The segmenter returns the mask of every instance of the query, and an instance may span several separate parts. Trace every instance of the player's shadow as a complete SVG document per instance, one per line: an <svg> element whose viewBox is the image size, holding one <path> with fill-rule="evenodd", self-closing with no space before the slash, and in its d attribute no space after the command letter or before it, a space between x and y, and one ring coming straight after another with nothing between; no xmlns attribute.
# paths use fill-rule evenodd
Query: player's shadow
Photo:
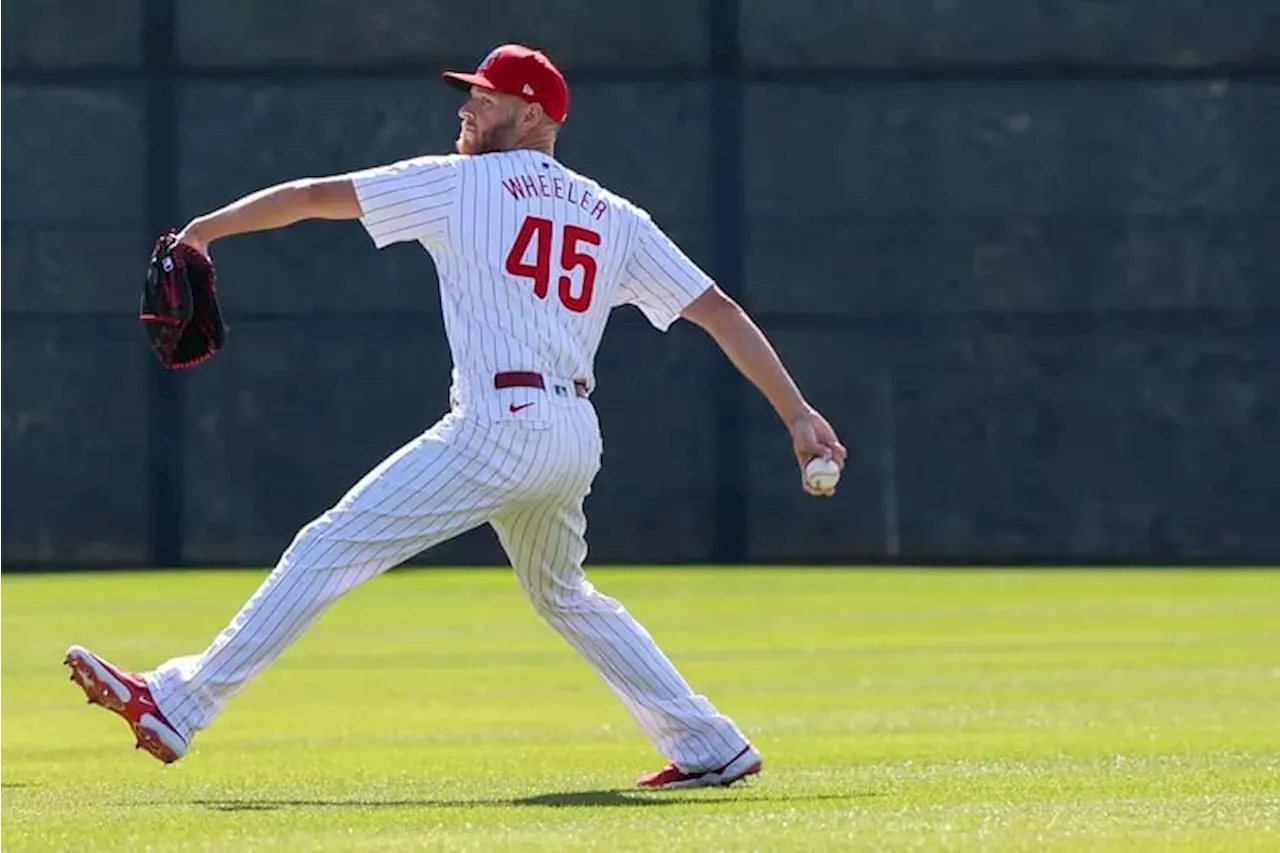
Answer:
<svg viewBox="0 0 1280 853"><path fill-rule="evenodd" d="M450 808L531 807L638 807L705 804L714 805L720 802L719 798L710 799L692 796L686 792L639 792L621 789L550 793L518 798L448 799L280 799L196 800L192 803L217 811L232 812L275 811L297 809ZM846 800L854 796L875 796L871 793L855 794L822 794L791 796L759 795L744 791L733 795L732 799L749 801Z"/></svg>
<svg viewBox="0 0 1280 853"><path fill-rule="evenodd" d="M402 808L450 808L523 806L538 807L625 807L673 805L683 801L660 795L614 789L605 790L553 793L511 799L396 799L380 800L358 799L324 799L300 800L278 799L214 800L195 800L195 804L219 811L270 811L307 808L333 809Z"/></svg>

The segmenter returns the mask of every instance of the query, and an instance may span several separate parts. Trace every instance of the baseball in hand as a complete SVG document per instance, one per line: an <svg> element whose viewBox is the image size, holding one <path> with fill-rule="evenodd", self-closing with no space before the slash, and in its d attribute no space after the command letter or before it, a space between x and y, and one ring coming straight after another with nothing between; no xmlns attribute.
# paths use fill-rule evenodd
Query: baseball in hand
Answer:
<svg viewBox="0 0 1280 853"><path fill-rule="evenodd" d="M804 472L807 483L815 489L830 489L835 487L840 478L840 466L833 460L815 458L808 462L805 467Z"/></svg>

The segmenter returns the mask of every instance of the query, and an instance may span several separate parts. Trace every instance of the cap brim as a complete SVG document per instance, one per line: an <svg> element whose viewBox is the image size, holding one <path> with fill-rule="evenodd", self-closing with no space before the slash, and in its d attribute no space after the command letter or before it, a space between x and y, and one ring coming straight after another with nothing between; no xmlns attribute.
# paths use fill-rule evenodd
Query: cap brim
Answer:
<svg viewBox="0 0 1280 853"><path fill-rule="evenodd" d="M446 83L455 88L466 92L473 86L492 91L495 90L493 83L483 76L478 74L448 71L442 73L442 77Z"/></svg>

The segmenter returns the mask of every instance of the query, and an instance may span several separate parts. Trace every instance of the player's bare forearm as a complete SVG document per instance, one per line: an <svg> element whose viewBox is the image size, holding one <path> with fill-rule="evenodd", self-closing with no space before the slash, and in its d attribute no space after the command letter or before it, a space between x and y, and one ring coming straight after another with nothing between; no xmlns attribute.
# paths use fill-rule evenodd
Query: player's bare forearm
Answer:
<svg viewBox="0 0 1280 853"><path fill-rule="evenodd" d="M743 309L717 287L713 287L693 301L682 313L683 317L700 326L713 338L739 371L754 384L769 401L790 432L797 462L802 470L814 459L832 460L842 470L848 453L830 424L805 399L764 334ZM834 495L834 485L806 481L803 486L809 494L829 496Z"/></svg>
<svg viewBox="0 0 1280 853"><path fill-rule="evenodd" d="M234 235L282 228L307 219L353 219L361 216L361 209L351 181L345 177L318 179L302 179L262 189L210 213L195 218L184 230L185 237L202 248L217 239Z"/></svg>
<svg viewBox="0 0 1280 853"><path fill-rule="evenodd" d="M712 337L738 370L765 396L784 423L790 425L812 410L766 337L756 324L736 302L717 287L713 287L693 301L682 313L683 317L701 327Z"/></svg>

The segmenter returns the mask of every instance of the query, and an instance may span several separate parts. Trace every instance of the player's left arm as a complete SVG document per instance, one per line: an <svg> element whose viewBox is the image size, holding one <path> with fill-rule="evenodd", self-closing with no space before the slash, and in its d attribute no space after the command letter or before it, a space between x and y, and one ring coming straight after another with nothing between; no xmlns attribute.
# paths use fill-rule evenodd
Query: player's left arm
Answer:
<svg viewBox="0 0 1280 853"><path fill-rule="evenodd" d="M307 219L344 220L361 218L362 210L351 178L345 175L322 178L305 178L269 187L245 196L219 209L193 219L179 234L180 239L207 255L208 245L218 239L235 235L282 228Z"/></svg>
<svg viewBox="0 0 1280 853"><path fill-rule="evenodd" d="M735 366L768 400L791 433L796 457L802 469L812 458L832 459L843 468L847 452L831 425L805 398L765 334L741 306L719 287L712 284L681 311L680 316L697 325L710 335ZM829 494L805 485L809 492Z"/></svg>
<svg viewBox="0 0 1280 853"><path fill-rule="evenodd" d="M428 155L324 178L306 178L270 187L249 195L207 215L195 218L179 235L181 239L206 254L208 244L225 236L282 228L304 219L361 220L378 248L402 241L435 239L444 232L458 195L460 163L464 158Z"/></svg>

